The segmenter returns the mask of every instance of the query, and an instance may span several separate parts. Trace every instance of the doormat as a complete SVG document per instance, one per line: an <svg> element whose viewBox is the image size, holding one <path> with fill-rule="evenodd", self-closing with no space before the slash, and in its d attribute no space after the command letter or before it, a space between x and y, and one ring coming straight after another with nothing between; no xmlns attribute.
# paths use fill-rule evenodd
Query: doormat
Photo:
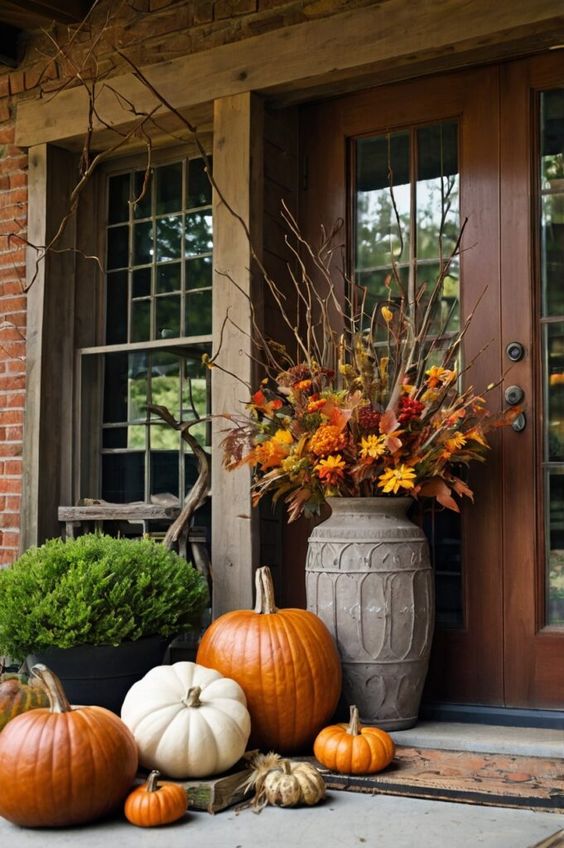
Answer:
<svg viewBox="0 0 564 848"><path fill-rule="evenodd" d="M564 812L564 759L531 757L417 748L397 746L395 759L383 772L368 776L338 775L317 764L325 779L328 789L384 794L494 806L515 807L558 812Z"/></svg>

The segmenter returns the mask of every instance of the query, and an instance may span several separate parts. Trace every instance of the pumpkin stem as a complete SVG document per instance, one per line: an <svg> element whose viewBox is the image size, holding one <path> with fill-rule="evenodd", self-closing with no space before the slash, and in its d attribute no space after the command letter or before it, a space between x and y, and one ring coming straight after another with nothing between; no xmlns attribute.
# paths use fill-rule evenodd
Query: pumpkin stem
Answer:
<svg viewBox="0 0 564 848"><path fill-rule="evenodd" d="M202 705L199 697L202 691L201 687L196 686L189 689L186 696L181 702L187 707L192 707L196 708Z"/></svg>
<svg viewBox="0 0 564 848"><path fill-rule="evenodd" d="M36 664L31 669L31 673L32 677L38 679L46 691L50 705L50 711L53 713L64 713L72 710L71 706L67 698L60 680L54 673L43 664Z"/></svg>
<svg viewBox="0 0 564 848"><path fill-rule="evenodd" d="M256 602L254 611L259 614L270 614L278 612L275 604L274 589L273 582L270 569L266 566L257 569L255 577L256 595Z"/></svg>
<svg viewBox="0 0 564 848"><path fill-rule="evenodd" d="M158 785L158 779L160 776L160 772L157 770L152 770L149 775L146 782L146 792L152 792L156 791L160 788Z"/></svg>
<svg viewBox="0 0 564 848"><path fill-rule="evenodd" d="M358 709L356 705L352 705L350 708L350 719L348 727L346 732L351 735L355 736L360 734L360 724L359 713Z"/></svg>
<svg viewBox="0 0 564 848"><path fill-rule="evenodd" d="M291 764L290 763L287 759L283 759L280 764L280 765L282 769L285 774L290 775L292 774Z"/></svg>

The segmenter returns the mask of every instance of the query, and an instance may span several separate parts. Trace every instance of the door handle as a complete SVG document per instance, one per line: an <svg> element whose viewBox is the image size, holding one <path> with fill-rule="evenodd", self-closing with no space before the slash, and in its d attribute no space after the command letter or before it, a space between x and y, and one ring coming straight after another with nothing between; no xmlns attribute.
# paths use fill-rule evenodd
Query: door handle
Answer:
<svg viewBox="0 0 564 848"><path fill-rule="evenodd" d="M523 400L525 395L524 391L520 386L516 385L511 385L505 389L504 394L505 400L510 406L514 406L519 404Z"/></svg>

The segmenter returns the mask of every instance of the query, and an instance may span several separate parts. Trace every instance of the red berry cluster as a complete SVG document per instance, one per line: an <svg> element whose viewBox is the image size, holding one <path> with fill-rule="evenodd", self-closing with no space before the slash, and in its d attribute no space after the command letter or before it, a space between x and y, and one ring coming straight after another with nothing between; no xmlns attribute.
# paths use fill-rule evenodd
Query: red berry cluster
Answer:
<svg viewBox="0 0 564 848"><path fill-rule="evenodd" d="M365 406L361 407L358 413L358 422L361 429L369 431L378 429L381 417L381 413L373 409L369 404Z"/></svg>
<svg viewBox="0 0 564 848"><path fill-rule="evenodd" d="M407 424L411 420L419 418L425 406L423 403L415 399L408 397L401 397L399 404L399 412L398 419L401 424Z"/></svg>

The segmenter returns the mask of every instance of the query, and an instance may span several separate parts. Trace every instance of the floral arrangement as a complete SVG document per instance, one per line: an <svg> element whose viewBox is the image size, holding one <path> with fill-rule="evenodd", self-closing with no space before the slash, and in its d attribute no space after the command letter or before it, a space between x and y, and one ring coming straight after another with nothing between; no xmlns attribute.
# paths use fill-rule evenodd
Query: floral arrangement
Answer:
<svg viewBox="0 0 564 848"><path fill-rule="evenodd" d="M224 464L231 470L247 464L252 468L252 491L255 504L268 493L287 502L290 520L317 513L327 497L390 496L434 497L445 508L460 510L454 496L474 496L459 470L474 460L484 461L488 448L487 431L511 420L519 410L496 415L487 410L485 399L471 387L462 388L463 374L459 372L460 346L473 315L457 333L448 332L449 315L437 324L441 291L453 256L459 252L460 235L452 254L443 262L431 292L417 286L413 267L407 287L395 268L386 283L388 296L367 313L364 289L341 305L333 280L331 235L316 252L302 238L287 209L286 216L296 239L302 276L296 282L298 304L305 299L311 306L294 360L286 350L263 338L257 328L257 347L264 352L263 362L268 375L246 404L244 415L227 416L232 424L224 441ZM308 272L302 258L305 251L315 265L315 275ZM276 300L281 301L280 288L275 287ZM271 291L276 284L267 277ZM289 326L300 323L286 319Z"/></svg>

